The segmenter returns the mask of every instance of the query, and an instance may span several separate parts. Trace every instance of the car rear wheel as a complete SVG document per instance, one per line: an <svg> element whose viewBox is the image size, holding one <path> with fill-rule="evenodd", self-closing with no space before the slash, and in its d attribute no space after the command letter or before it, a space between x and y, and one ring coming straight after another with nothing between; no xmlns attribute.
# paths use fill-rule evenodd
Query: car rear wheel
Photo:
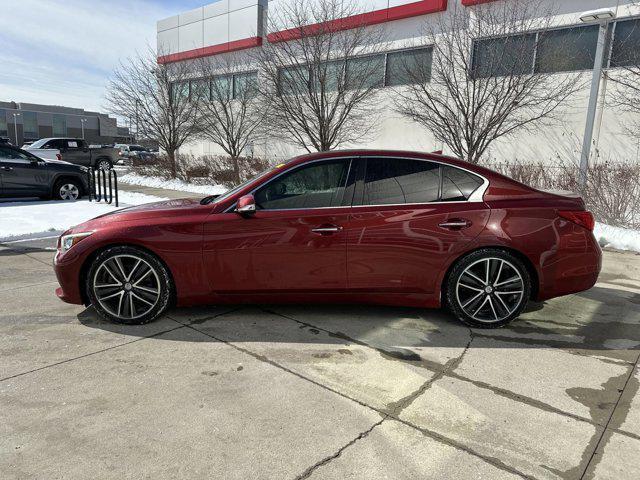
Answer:
<svg viewBox="0 0 640 480"><path fill-rule="evenodd" d="M53 197L58 200L77 200L81 195L82 189L81 185L79 181L74 179L62 179L57 181L54 187L53 193Z"/></svg>
<svg viewBox="0 0 640 480"><path fill-rule="evenodd" d="M172 289L171 278L165 266L153 255L143 250L133 247L122 246L110 248L100 253L91 264L87 279L87 294L96 311L104 318L115 323L132 324L145 324L158 318L168 307Z"/></svg>
<svg viewBox="0 0 640 480"><path fill-rule="evenodd" d="M446 287L446 293L448 306L458 319L470 326L480 328L496 328L504 326L519 316L525 307L530 296L531 288L530 275L522 261L506 251L495 249L482 249L463 257L455 266L449 276Z"/></svg>
<svg viewBox="0 0 640 480"><path fill-rule="evenodd" d="M103 160L99 160L97 163L97 168L101 170L106 171L111 170L113 167L111 161L105 159Z"/></svg>

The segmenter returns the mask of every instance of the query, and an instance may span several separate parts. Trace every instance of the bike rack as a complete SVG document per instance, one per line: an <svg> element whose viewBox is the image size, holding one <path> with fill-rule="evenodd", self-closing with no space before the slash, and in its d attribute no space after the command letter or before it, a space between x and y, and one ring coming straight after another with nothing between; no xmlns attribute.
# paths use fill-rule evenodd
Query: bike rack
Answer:
<svg viewBox="0 0 640 480"><path fill-rule="evenodd" d="M113 204L115 199L115 206L119 207L117 173L114 169L105 170L98 168L90 167L88 171L89 201L101 202L103 199L106 204Z"/></svg>

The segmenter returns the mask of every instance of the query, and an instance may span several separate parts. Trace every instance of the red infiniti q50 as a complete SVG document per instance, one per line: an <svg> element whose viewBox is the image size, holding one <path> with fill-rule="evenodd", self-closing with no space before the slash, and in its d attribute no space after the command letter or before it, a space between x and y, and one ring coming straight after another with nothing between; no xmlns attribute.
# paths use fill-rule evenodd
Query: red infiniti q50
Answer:
<svg viewBox="0 0 640 480"><path fill-rule="evenodd" d="M116 211L72 228L60 237L54 265L60 286L56 293L63 301L94 306L98 313L114 322L141 324L159 317L172 302L180 306L227 303L354 302L423 307L447 306L461 321L475 327L499 327L518 317L530 299L539 301L592 288L601 269L601 251L593 235L594 220L579 196L539 191L487 169L445 156L407 152L362 150L312 154L298 157L241 185L222 196L161 202Z"/></svg>

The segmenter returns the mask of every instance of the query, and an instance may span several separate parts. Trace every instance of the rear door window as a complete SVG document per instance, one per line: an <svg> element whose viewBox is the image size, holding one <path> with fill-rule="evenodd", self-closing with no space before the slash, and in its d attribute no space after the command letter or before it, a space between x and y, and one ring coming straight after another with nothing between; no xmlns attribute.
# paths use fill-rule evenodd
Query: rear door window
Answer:
<svg viewBox="0 0 640 480"><path fill-rule="evenodd" d="M439 164L427 161L392 158L369 158L367 163L364 186L363 205L383 205L413 203L428 203L438 200L440 183Z"/></svg>

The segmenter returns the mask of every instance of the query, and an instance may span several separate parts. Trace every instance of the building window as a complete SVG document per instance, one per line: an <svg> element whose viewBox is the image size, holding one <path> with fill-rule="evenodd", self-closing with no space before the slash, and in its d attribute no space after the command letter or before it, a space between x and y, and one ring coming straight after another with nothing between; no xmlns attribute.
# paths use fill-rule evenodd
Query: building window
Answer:
<svg viewBox="0 0 640 480"><path fill-rule="evenodd" d="M200 79L191 82L190 91L190 98L193 100L211 100L210 81L207 79Z"/></svg>
<svg viewBox="0 0 640 480"><path fill-rule="evenodd" d="M351 58L347 60L346 69L346 80L345 84L347 89L365 90L384 86L385 55L376 55L372 56Z"/></svg>
<svg viewBox="0 0 640 480"><path fill-rule="evenodd" d="M190 82L186 81L185 82L175 83L172 84L172 88L173 98L177 100L178 99L188 99L190 94Z"/></svg>
<svg viewBox="0 0 640 480"><path fill-rule="evenodd" d="M278 73L278 80L279 92L281 95L294 94L301 94L309 89L310 73L309 69L305 66L296 66L292 67L281 68Z"/></svg>
<svg viewBox="0 0 640 480"><path fill-rule="evenodd" d="M67 135L67 131L66 118L64 115L54 114L52 116L52 132L53 136L61 136L63 137Z"/></svg>
<svg viewBox="0 0 640 480"><path fill-rule="evenodd" d="M537 50L535 71L545 73L585 70L593 69L598 36L599 25L591 25L593 26L577 27L539 33Z"/></svg>
<svg viewBox="0 0 640 480"><path fill-rule="evenodd" d="M432 48L421 48L409 50L387 53L386 65L385 86L396 86L417 83L425 83L429 82L431 77L432 55Z"/></svg>
<svg viewBox="0 0 640 480"><path fill-rule="evenodd" d="M473 56L473 78L480 78L515 75L531 73L533 67L536 44L536 34L526 34L480 40L474 43Z"/></svg>
<svg viewBox="0 0 640 480"><path fill-rule="evenodd" d="M39 138L38 126L37 119L37 112L22 112L23 122L23 137L26 139L35 139Z"/></svg>
<svg viewBox="0 0 640 480"><path fill-rule="evenodd" d="M611 55L611 67L617 67L640 66L640 19L634 19L630 20L620 21L616 23Z"/></svg>
<svg viewBox="0 0 640 480"><path fill-rule="evenodd" d="M8 131L6 115L6 111L2 109L0 109L0 136L3 137L7 137L8 135Z"/></svg>
<svg viewBox="0 0 640 480"><path fill-rule="evenodd" d="M258 76L257 72L248 72L250 73L233 74L233 99L239 99L252 98L256 96L258 83Z"/></svg>

